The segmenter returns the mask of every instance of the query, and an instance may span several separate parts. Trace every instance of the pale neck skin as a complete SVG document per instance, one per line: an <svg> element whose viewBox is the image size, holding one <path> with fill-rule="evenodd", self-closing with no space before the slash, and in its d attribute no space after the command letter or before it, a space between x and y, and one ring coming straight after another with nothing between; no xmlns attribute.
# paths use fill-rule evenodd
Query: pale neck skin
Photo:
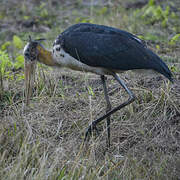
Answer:
<svg viewBox="0 0 180 180"><path fill-rule="evenodd" d="M38 54L38 61L49 66L55 66L56 64L54 61L53 57L52 52L45 49L39 45L37 46Z"/></svg>

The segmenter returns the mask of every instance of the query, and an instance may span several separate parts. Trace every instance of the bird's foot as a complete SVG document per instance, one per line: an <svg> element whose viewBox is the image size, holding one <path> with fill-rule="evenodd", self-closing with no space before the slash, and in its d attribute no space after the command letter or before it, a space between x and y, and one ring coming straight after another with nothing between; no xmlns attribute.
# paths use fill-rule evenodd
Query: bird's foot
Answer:
<svg viewBox="0 0 180 180"><path fill-rule="evenodd" d="M99 135L99 132L97 128L95 123L92 122L88 127L85 133L84 143L87 139L88 135L92 136L91 135L93 130L95 130L98 135Z"/></svg>

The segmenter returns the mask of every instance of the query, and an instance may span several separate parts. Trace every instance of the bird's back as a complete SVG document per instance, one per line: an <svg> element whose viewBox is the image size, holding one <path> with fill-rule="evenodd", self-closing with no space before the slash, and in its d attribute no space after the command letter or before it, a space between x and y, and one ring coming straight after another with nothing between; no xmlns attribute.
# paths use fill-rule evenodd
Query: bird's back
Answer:
<svg viewBox="0 0 180 180"><path fill-rule="evenodd" d="M73 57L79 61L90 66L97 67L101 67L113 70L123 70L144 69L152 69L162 74L170 80L172 80L172 75L166 64L154 53L149 49L146 46L144 42L134 35L125 31L116 28L100 25L85 23L81 23L72 26L67 29L62 33L58 37L55 42L55 44L60 44L63 49Z"/></svg>

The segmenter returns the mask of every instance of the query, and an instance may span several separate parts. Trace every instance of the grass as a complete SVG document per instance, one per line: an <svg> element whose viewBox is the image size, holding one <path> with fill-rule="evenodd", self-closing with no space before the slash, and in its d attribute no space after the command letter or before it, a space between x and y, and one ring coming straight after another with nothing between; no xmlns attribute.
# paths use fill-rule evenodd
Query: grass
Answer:
<svg viewBox="0 0 180 180"><path fill-rule="evenodd" d="M6 69L9 73L2 78L4 87L0 94L0 179L78 179L173 179L178 180L180 176L180 88L179 39L173 44L168 43L174 35L178 34L180 25L177 19L167 15L168 21L166 26L162 26L160 15L147 23L147 19L153 17L151 13L144 19L140 18L147 7L137 8L126 10L127 4L120 0L106 5L100 5L85 4L81 1L48 1L44 3L37 1L23 1L14 5L14 1L2 1L0 14L1 30L0 45L12 40L14 34L26 41L29 34L36 38L48 38L44 45L50 48L57 35L70 25L79 22L90 22L114 26L131 32L141 36L155 52L160 55L173 71L175 83L171 84L160 75L153 77L142 77L130 72L121 75L129 87L135 94L137 98L132 104L113 114L111 128L111 148L106 150L106 131L104 122L98 126L101 133L98 137L94 134L88 143L83 145L84 132L90 122L104 114L106 106L100 79L97 75L81 73L69 70L53 70L42 65L38 65L35 87L29 108L24 105L24 89L23 68L15 69L11 66ZM108 77L107 81L110 98L113 108L128 98L127 94L116 82L112 77ZM176 11L179 1L164 1L164 5L158 3L162 8L170 5L170 11L179 17L179 11ZM11 45L6 50L13 63L16 57L23 51ZM132 4L133 0L127 2Z"/></svg>

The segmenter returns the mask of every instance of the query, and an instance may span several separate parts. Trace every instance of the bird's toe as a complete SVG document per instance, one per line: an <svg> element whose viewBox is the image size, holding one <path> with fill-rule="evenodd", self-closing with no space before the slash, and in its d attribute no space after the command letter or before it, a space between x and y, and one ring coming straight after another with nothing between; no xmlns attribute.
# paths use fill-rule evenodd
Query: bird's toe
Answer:
<svg viewBox="0 0 180 180"><path fill-rule="evenodd" d="M92 136L90 135L92 135L92 131L95 130L98 136L99 134L99 132L95 124L93 123L89 125L85 133L84 143L87 139L88 135Z"/></svg>

